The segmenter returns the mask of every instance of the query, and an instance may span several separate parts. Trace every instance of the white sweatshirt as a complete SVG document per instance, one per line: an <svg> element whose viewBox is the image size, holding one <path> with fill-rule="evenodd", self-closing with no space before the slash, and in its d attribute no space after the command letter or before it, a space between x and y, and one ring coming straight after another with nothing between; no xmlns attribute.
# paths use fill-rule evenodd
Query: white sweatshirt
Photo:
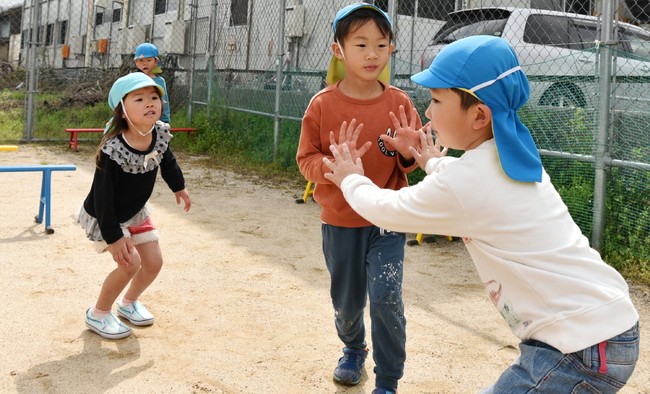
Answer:
<svg viewBox="0 0 650 394"><path fill-rule="evenodd" d="M341 187L347 201L361 216L379 227L402 232L461 236L491 299L516 336L522 340L533 339L547 343L565 353L572 353L606 340L631 328L640 318L630 299L626 282L618 272L602 260L598 252L590 247L588 241L571 217L565 205L544 171L542 183L523 183L512 180L502 171L493 138L457 158L446 157L429 160L426 167L427 176L419 184L396 191L380 189L367 178L355 174L345 178Z"/></svg>

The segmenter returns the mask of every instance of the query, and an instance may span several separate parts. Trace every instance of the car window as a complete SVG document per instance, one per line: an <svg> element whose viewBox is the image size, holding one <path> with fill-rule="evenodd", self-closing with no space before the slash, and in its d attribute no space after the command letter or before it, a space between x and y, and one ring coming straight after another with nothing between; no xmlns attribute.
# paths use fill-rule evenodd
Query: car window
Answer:
<svg viewBox="0 0 650 394"><path fill-rule="evenodd" d="M650 60L650 37L650 33L641 30L633 31L624 27L619 27L620 39L621 44L627 44L628 50L635 56L642 58L647 58L644 60Z"/></svg>
<svg viewBox="0 0 650 394"><path fill-rule="evenodd" d="M579 35L577 42L581 43L583 49L590 49L595 48L597 39L599 40L600 33L596 24L585 21L580 21L574 20L573 25L575 29Z"/></svg>
<svg viewBox="0 0 650 394"><path fill-rule="evenodd" d="M569 18L561 16L549 15L540 15L532 14L527 19L524 31L524 42L532 44L554 46L572 49L581 49L583 48L581 35L574 25L570 22Z"/></svg>
<svg viewBox="0 0 650 394"><path fill-rule="evenodd" d="M434 40L434 44L444 44L453 42L466 37L478 35L487 35L501 37L502 33L508 19L498 19L494 20L481 21L461 26L457 25L451 28L451 30L439 36Z"/></svg>

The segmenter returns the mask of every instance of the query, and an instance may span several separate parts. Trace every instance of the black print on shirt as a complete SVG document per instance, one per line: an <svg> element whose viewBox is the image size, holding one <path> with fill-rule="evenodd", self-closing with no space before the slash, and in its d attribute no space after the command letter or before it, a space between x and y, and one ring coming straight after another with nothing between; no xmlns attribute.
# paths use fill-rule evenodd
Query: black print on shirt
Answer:
<svg viewBox="0 0 650 394"><path fill-rule="evenodd" d="M378 145L380 149L381 152L385 155L391 157L395 157L398 153L394 150L390 150L386 145L382 139L378 137ZM387 128L386 135L394 137L394 133L392 132L391 128Z"/></svg>

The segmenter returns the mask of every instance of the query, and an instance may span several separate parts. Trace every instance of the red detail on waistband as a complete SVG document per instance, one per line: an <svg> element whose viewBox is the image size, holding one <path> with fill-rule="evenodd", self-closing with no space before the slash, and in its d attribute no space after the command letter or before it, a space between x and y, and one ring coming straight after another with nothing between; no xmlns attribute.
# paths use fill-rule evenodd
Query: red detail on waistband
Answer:
<svg viewBox="0 0 650 394"><path fill-rule="evenodd" d="M607 342L607 341L603 341L598 344L599 355L600 361L599 373L602 374L606 374L607 372L606 348Z"/></svg>
<svg viewBox="0 0 650 394"><path fill-rule="evenodd" d="M156 230L156 229L151 220L148 216L145 221L141 223L136 226L131 226L127 228L132 235L139 234Z"/></svg>

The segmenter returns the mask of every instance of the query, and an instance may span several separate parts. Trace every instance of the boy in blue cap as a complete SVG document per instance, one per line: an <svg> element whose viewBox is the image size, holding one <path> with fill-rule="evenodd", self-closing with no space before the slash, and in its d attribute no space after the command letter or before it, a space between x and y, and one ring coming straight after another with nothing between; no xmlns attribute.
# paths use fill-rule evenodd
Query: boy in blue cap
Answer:
<svg viewBox="0 0 650 394"><path fill-rule="evenodd" d="M137 46L135 52L134 61L137 68L155 81L163 90L163 97L162 95L163 104L162 113L160 117L160 121L170 124L170 105L165 80L161 75L162 71L159 64L159 53L158 49L154 44L145 42Z"/></svg>
<svg viewBox="0 0 650 394"><path fill-rule="evenodd" d="M388 64L392 50L392 24L387 14L376 6L364 3L355 3L338 10L333 24L334 36L332 60L327 78L328 86L313 97L304 115L296 160L303 176L317 184L313 196L322 209L321 216L322 244L326 265L330 274L330 293L335 313L335 325L339 338L344 343L343 354L334 371L334 381L347 385L355 385L360 382L368 350L365 336L364 313L367 298L370 304L370 316L375 378L375 394L394 393L404 368L406 339L402 287L405 234L387 231L372 224L355 213L345 201L340 190L323 176L328 170L323 163L323 157L330 157L329 146L336 143L334 130L338 131L338 142L357 147L354 154L369 163L368 177L379 186L396 190L408 185L406 174L418 167L408 146L419 143L416 131L395 134L392 130L396 120L389 116L389 112L399 112L403 121L420 128L420 120L412 102L404 92L388 84Z"/></svg>
<svg viewBox="0 0 650 394"><path fill-rule="evenodd" d="M462 238L490 298L521 343L519 357L485 393L564 392L614 393L624 386L633 372L639 355L638 314L629 296L627 284L620 274L602 260L575 223L543 168L533 139L515 112L529 99L529 85L513 50L504 39L488 36L475 36L459 40L445 47L436 57L429 68L413 76L412 81L430 89L431 101L426 113L431 122L426 134L420 130L420 145L410 148L416 160L428 175L419 184L397 191L380 189L364 176L361 160L353 156L346 145L332 147L335 161L323 160L333 172L324 176L341 188L347 201L362 216L376 225L395 231L456 235ZM447 147L466 152L459 158L445 157Z"/></svg>

